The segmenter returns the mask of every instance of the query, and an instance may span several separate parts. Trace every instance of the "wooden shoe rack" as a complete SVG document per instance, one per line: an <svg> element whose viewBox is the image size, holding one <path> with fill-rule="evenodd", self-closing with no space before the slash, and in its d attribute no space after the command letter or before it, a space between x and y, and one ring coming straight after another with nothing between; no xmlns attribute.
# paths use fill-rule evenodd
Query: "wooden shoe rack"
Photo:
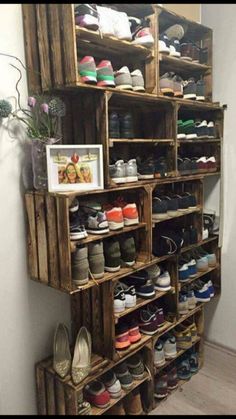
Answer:
<svg viewBox="0 0 236 419"><path fill-rule="evenodd" d="M221 285L220 249L217 236L210 236L207 240L202 240L205 178L209 176L220 177L223 133L224 107L212 102L212 30L200 24L188 20L156 5L146 4L116 4L117 9L137 17L149 17L155 43L151 49L97 33L74 25L74 4L22 4L24 22L26 61L29 69L28 86L31 94L50 91L60 96L66 103L67 112L62 129L63 144L103 144L105 185L105 190L87 192L51 193L40 191L28 191L25 196L28 225L28 264L31 279L69 294L71 305L72 344L82 324L90 331L92 338L92 372L81 384L75 386L69 376L62 380L52 368L52 356L36 364L38 413L44 415L67 414L78 415L78 400L85 385L137 352L142 353L148 371L142 380L134 382L132 389L122 392L120 399L113 400L107 409L92 408L92 414L101 415L134 388L139 386L144 411L148 412L155 407L154 390L154 379L170 361L158 370L154 365L154 346L157 339L180 323L185 324L188 319L196 322L199 336L194 344L199 354L200 368L203 364L204 303L200 303L186 315L180 315L178 308L178 295L181 289L178 279L178 260L182 253L199 246L217 254L217 266L197 275L196 279L207 274L213 283L216 291L216 297L220 295ZM92 279L84 286L73 286L71 271L71 257L75 244L70 242L69 219L69 206L75 196L81 202L90 196L101 202L112 202L121 194L136 202L139 213L139 224L100 236L91 235L79 242L86 243L117 235L125 235L132 230L137 244L137 259L134 267L121 269L114 274L106 273L96 284ZM171 291L159 292L149 300L138 299L135 307L118 314L113 313L113 291L118 280L162 261L166 262L171 278ZM110 59L115 69L127 64L130 69L140 68L144 74L146 93L138 93L86 85L80 81L77 61L85 55L93 55L95 59ZM115 184L109 176L108 166L111 153L115 150L127 159L138 154L145 148L147 154L153 148L168 161L168 177L163 179L144 180L120 185ZM119 319L158 299L168 314L165 324L155 335L143 335L139 342L122 351L115 350L115 326ZM208 47L208 64L195 63L163 55L158 53L158 38L160 32L175 23L187 25L188 36L202 47ZM182 187L193 192L197 199L198 208L180 216L153 224L152 219L152 195L154 190L169 190L173 187L182 191ZM167 224L177 226L195 225L198 233L198 243L181 249L181 254L154 257L152 251L153 228L162 228ZM166 97L160 93L159 76L169 70L175 71L183 77L203 75L207 88L206 101L202 102ZM195 147L201 147L203 155L209 152L215 155L217 160L217 171L183 176L178 172L177 157L180 150ZM177 140L177 119L200 118L215 121L217 136L213 139ZM112 109L133 110L135 138L131 140L109 138L108 115ZM184 352L179 350L176 359Z"/></svg>

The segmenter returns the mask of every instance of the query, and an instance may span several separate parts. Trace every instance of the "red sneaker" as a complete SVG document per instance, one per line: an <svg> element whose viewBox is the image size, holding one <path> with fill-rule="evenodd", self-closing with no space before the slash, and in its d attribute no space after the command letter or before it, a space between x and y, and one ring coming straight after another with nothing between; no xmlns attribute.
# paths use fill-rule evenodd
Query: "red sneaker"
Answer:
<svg viewBox="0 0 236 419"><path fill-rule="evenodd" d="M122 210L124 221L124 225L127 226L134 225L139 223L139 217L136 204L134 203L129 203L125 202L123 197L118 197L114 204L115 205L122 208Z"/></svg>
<svg viewBox="0 0 236 419"><path fill-rule="evenodd" d="M109 228L111 231L120 229L124 227L124 221L122 209L119 207L113 206L109 204L105 205L104 204L103 208L105 211L106 217L108 222Z"/></svg>
<svg viewBox="0 0 236 419"><path fill-rule="evenodd" d="M97 85L102 87L106 87L106 86L110 87L114 87L115 85L114 73L113 68L110 61L106 60L103 60L98 64L97 69L97 78L98 82Z"/></svg>
<svg viewBox="0 0 236 419"><path fill-rule="evenodd" d="M85 83L97 83L97 77L96 66L94 58L91 56L84 56L78 64L78 68L80 77L81 77L81 81Z"/></svg>
<svg viewBox="0 0 236 419"><path fill-rule="evenodd" d="M104 384L99 381L95 380L85 386L85 396L86 400L95 406L101 408L105 408L109 406L110 402L110 397L109 393L105 388Z"/></svg>
<svg viewBox="0 0 236 419"><path fill-rule="evenodd" d="M121 323L116 326L115 346L115 347L118 351L119 350L127 349L131 344L129 337L129 329L128 325L124 324Z"/></svg>

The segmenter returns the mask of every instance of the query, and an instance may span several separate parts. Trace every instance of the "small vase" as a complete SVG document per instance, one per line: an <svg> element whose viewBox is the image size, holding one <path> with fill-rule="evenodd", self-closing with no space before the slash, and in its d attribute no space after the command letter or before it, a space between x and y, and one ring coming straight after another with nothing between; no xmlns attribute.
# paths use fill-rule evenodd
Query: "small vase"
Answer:
<svg viewBox="0 0 236 419"><path fill-rule="evenodd" d="M44 139L32 139L32 148L31 152L32 162L33 176L33 180L34 188L38 190L48 190L47 162L46 155L46 145L52 145L61 141L59 138L46 138Z"/></svg>

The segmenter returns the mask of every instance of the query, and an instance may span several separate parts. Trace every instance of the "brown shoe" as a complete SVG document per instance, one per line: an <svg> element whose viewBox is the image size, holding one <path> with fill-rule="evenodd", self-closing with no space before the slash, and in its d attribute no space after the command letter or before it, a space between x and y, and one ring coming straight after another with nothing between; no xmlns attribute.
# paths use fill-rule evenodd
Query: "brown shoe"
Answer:
<svg viewBox="0 0 236 419"><path fill-rule="evenodd" d="M137 389L139 388L135 389L125 397L124 402L125 411L127 415L141 415L143 414L143 410L141 400L139 389Z"/></svg>
<svg viewBox="0 0 236 419"><path fill-rule="evenodd" d="M114 416L117 415L126 415L123 404L124 403L120 402L116 404L112 407L105 413L103 414L108 415Z"/></svg>

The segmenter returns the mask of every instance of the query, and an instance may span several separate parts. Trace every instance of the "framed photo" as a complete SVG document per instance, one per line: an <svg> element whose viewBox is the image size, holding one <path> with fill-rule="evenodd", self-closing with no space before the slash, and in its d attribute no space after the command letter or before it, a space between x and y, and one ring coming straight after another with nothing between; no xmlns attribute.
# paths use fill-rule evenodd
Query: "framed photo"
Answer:
<svg viewBox="0 0 236 419"><path fill-rule="evenodd" d="M102 145L46 145L47 157L48 185L49 192L78 191L84 191L104 189L103 162L103 152Z"/></svg>

